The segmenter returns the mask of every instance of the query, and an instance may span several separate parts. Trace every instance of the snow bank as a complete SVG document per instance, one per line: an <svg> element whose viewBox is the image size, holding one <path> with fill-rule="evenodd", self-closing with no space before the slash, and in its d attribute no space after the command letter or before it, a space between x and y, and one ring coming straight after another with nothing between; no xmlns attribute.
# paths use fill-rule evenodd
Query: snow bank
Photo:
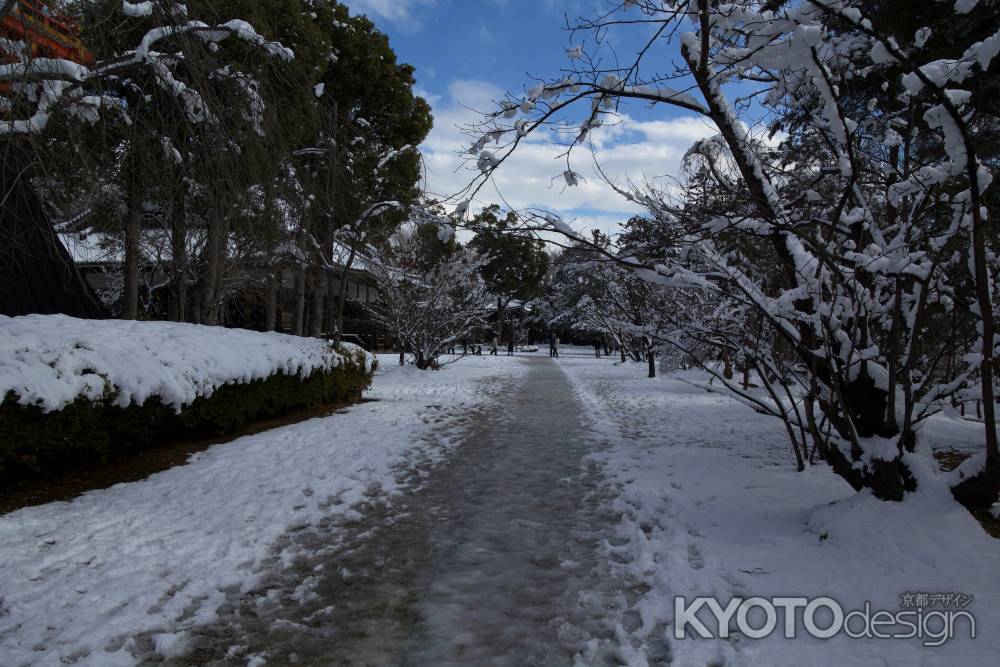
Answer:
<svg viewBox="0 0 1000 667"><path fill-rule="evenodd" d="M398 476L415 464L445 456L453 445L447 426L455 418L467 416L486 395L489 380L521 372L522 366L504 358L471 357L436 373L399 367L387 356L375 378L372 400L332 415L242 438L193 455L188 463L140 481L91 492L73 500L24 509L0 518L0 662L6 667L42 667L70 664L106 667L166 659L186 652L188 630L213 621L229 590L252 591L276 568L295 559L295 545L281 539L288 532L358 516L352 508L366 500L390 497L399 490Z"/></svg>
<svg viewBox="0 0 1000 667"><path fill-rule="evenodd" d="M559 359L592 417L592 429L602 431L615 446L600 456L606 472L621 488L613 509L621 514L620 545L610 547L612 560L620 564L622 575L641 591L631 608L638 620L630 635L640 654L666 640L673 665L794 666L940 665L993 666L1000 654L1000 635L991 630L1000 624L1000 542L988 536L969 514L938 489L929 489L900 503L883 503L866 494L857 494L826 466L818 465L797 474L782 424L721 395L707 393L673 377L645 378L645 365L594 359L565 353ZM968 610L977 618L977 639L970 639L963 624L955 639L940 647L924 647L919 639L852 639L840 634L827 640L809 638L801 627L796 639L785 639L780 631L758 641L736 635L729 639L673 638L674 596L718 596L723 607L732 597L831 596L847 611L861 609L868 600L873 610L899 611L904 593L973 594ZM940 417L933 419L933 437L942 446L972 451L982 447L982 432L961 421Z"/></svg>
<svg viewBox="0 0 1000 667"><path fill-rule="evenodd" d="M325 340L179 323L106 320L82 320L60 315L34 315L12 318L0 315L0 398L13 391L19 403L37 405L48 411L61 409L81 397L92 401L113 395L115 406L141 405L153 395L178 411L197 397L208 397L220 386L263 379L279 373L308 377L316 370L332 370L345 360ZM367 354L365 365L369 369L374 358ZM360 353L360 347L345 345L353 353Z"/></svg>

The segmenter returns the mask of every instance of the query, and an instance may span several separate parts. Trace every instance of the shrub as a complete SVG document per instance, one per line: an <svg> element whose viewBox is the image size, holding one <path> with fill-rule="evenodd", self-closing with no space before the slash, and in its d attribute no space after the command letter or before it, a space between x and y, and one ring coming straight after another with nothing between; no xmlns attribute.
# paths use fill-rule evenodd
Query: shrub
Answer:
<svg viewBox="0 0 1000 667"><path fill-rule="evenodd" d="M359 401L363 390L371 385L374 368L366 372L363 355L349 355L342 365L331 370L315 370L307 377L278 373L261 380L221 386L211 396L198 398L178 412L153 396L142 405L116 406L114 393L96 402L81 398L58 411L46 412L39 406L18 404L15 393L9 392L0 405L0 477L39 473L46 469L94 458L104 459L111 453L140 450L144 447L181 438L197 438L224 435L253 420L278 416L291 410Z"/></svg>

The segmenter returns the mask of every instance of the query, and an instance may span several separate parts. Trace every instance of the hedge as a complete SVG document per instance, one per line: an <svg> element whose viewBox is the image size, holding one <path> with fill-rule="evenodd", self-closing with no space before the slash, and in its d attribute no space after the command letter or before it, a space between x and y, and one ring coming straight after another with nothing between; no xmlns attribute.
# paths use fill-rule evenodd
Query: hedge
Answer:
<svg viewBox="0 0 1000 667"><path fill-rule="evenodd" d="M197 398L178 412L153 396L142 405L116 406L112 394L97 402L81 398L60 410L48 412L37 406L18 404L16 394L9 392L0 405L0 478L37 474L50 468L71 466L75 462L107 459L107 455L140 450L144 447L185 438L201 438L225 435L254 420L275 417L293 410L360 401L362 392L371 385L374 368L366 372L363 357L347 355L343 364L331 370L316 369L307 377L278 373L265 379L219 387L210 396Z"/></svg>

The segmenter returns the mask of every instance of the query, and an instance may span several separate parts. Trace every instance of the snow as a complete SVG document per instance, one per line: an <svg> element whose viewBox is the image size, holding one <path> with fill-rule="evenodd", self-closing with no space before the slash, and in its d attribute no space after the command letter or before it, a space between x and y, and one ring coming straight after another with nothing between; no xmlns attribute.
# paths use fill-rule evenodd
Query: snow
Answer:
<svg viewBox="0 0 1000 667"><path fill-rule="evenodd" d="M929 488L901 503L880 502L866 493L858 494L821 464L797 474L780 421L758 414L728 398L694 388L688 381L707 381L700 372L646 379L645 365L592 359L582 349L577 357L564 351L559 360L586 406L595 431L603 431L613 446L608 453L596 455L622 490L613 507L623 516L619 528L620 547L612 547L613 558L643 593L632 607L640 619L632 633L633 646L643 646L667 635L674 665L873 665L996 665L1000 637L988 630L1000 623L1000 584L995 575L1000 563L1000 545L940 488ZM870 600L873 609L899 610L899 596L907 592L964 593L976 596L968 608L977 620L978 639L970 640L966 630L941 648L924 648L917 639L852 640L841 635L825 641L802 636L788 641L778 632L762 640L673 639L674 596L718 595L723 606L734 596L830 595L852 611ZM944 447L971 450L981 449L981 426L939 415L928 422L925 433Z"/></svg>
<svg viewBox="0 0 1000 667"><path fill-rule="evenodd" d="M333 350L327 341L286 335L179 323L106 320L82 320L60 315L34 315L12 318L0 315L0 397L13 391L19 404L39 406L48 411L59 410L79 398L95 401L115 393L114 404L123 407L133 404L141 405L154 396L178 411L198 397L207 397L222 385L260 380L280 372L307 377L317 370L331 370L344 362L344 357ZM345 349L360 353L360 349L348 344ZM373 360L368 354L365 363L368 368Z"/></svg>
<svg viewBox="0 0 1000 667"><path fill-rule="evenodd" d="M29 77L48 78L65 78L78 82L84 80L89 74L88 68L80 64L65 60L46 58L36 58L26 62L17 62L0 65L0 79L9 80L15 80Z"/></svg>
<svg viewBox="0 0 1000 667"><path fill-rule="evenodd" d="M153 6L153 2L147 0L142 2L134 3L123 0L122 5L123 12L126 16L133 17L147 17L152 16L154 7Z"/></svg>
<svg viewBox="0 0 1000 667"><path fill-rule="evenodd" d="M270 572L296 559L295 546L280 537L325 519L358 516L352 508L373 494L390 497L398 490L397 473L421 461L441 459L449 444L438 423L470 413L485 396L489 378L517 376L522 367L503 358L470 357L434 373L396 365L394 355L382 357L371 401L331 415L241 438L194 455L187 463L137 482L88 493L74 500L24 509L0 518L0 652L5 667L69 665L134 665L145 655L157 660L184 653L187 629L213 622L228 590L250 591Z"/></svg>
<svg viewBox="0 0 1000 667"><path fill-rule="evenodd" d="M645 364L593 358L591 349L563 347L557 362L568 377L581 409L560 428L548 412L552 433L580 432L566 443L590 442L588 460L597 463L610 483L595 489L593 501L605 504L615 534L596 546L613 571L580 599L604 599L609 584L624 586L614 597L627 607L601 607L603 623L612 624L620 664L643 666L661 658L665 641L673 665L789 665L994 665L1000 638L987 630L1000 622L998 569L1000 549L942 487L921 479L922 491L897 504L856 493L822 464L796 473L781 422L700 387L708 377L693 370L648 380ZM295 562L308 542L288 539L288 533L319 525L344 526L365 516L360 505L373 496L397 503L408 471L446 460L463 437L485 438L488 429L473 416L495 409L502 425L528 418L523 432L538 432L538 418L512 409L513 399L494 406L495 386L516 387L527 365L504 357L470 356L433 373L396 365L396 355L383 355L371 401L325 417L241 438L194 455L187 463L138 482L90 492L74 500L24 509L0 518L0 651L5 665L128 665L183 656L191 649L191 632L220 621L220 605L257 589L267 577ZM899 609L899 595L912 592L970 593L978 632L975 642L963 635L933 650L916 640L784 639L779 632L760 640L673 639L674 596L715 595L724 607L732 596L830 595L847 608ZM941 414L929 419L922 434L938 447L974 452L982 448L979 425ZM516 390L517 401L554 401L553 386L542 383L544 395ZM472 483L504 484L502 475ZM266 665L262 652L247 657Z"/></svg>
<svg viewBox="0 0 1000 667"><path fill-rule="evenodd" d="M290 49L280 44L268 41L258 34L251 24L241 19L234 19L220 25L218 28L229 31L234 34L239 38L250 43L264 48L270 55L278 57L287 61L294 59L294 52Z"/></svg>
<svg viewBox="0 0 1000 667"><path fill-rule="evenodd" d="M104 234L96 233L59 233L59 239L70 254L71 258L78 264L101 264L107 262L121 262L123 252L116 248L110 247L111 239Z"/></svg>
<svg viewBox="0 0 1000 667"><path fill-rule="evenodd" d="M235 19L213 28L200 21L190 21L153 28L146 33L136 48L123 57L99 63L91 69L67 60L47 59L29 62L23 49L12 50L23 62L9 63L0 68L0 77L20 80L29 75L46 77L35 86L22 81L15 85L26 85L38 102L33 114L27 118L0 121L0 133L16 134L39 133L44 131L53 112L63 101L70 114L95 123L98 110L106 106L120 107L120 101L111 97L85 94L89 86L72 85L72 82L86 83L110 76L133 65L144 63L149 65L157 84L174 94L182 104L189 121L193 123L204 122L210 118L200 94L174 76L175 55L157 52L152 48L161 40L187 33L194 34L213 46L232 35L264 50L270 55L288 61L294 59L294 52L278 43L265 40L247 21ZM136 3L122 0L122 13L131 18L146 18L154 15L156 3L148 0ZM166 10L176 19L187 17L187 7L182 3L172 3ZM73 82L60 79L69 77Z"/></svg>

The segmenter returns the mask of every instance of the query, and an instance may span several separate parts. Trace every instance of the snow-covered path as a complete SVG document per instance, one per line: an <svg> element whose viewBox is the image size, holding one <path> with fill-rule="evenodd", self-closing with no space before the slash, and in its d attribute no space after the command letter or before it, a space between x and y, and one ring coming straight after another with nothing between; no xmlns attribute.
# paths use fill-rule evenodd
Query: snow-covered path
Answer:
<svg viewBox="0 0 1000 667"><path fill-rule="evenodd" d="M626 587L609 572L605 542L620 518L605 511L608 490L589 455L603 445L592 437L583 409L560 367L544 356L509 361L527 366L526 377L511 377L494 388L494 401L450 425L459 441L447 463L417 474L409 491L389 509L373 502L343 538L332 540L321 530L301 534L303 558L260 588L257 595L236 600L220 624L201 629L199 647L179 663L229 664L234 653L261 664L472 665L567 665L577 657L585 664L622 664L624 658L615 652L613 626L622 621Z"/></svg>
<svg viewBox="0 0 1000 667"><path fill-rule="evenodd" d="M296 536L324 529L333 544L359 517L356 508L366 502L391 503L405 486L400 473L447 459L452 446L449 427L461 428L462 419L493 400L491 391L525 374L517 360L491 357L470 357L438 373L398 367L390 354L383 358L369 401L334 414L244 437L193 455L188 462L140 481L89 492L69 502L49 503L0 516L0 667L45 667L69 664L94 667L131 666L139 660L167 660L190 653L191 630L219 622L232 595L252 596L274 572L297 560L299 548L307 548ZM230 664L247 664L236 654Z"/></svg>

